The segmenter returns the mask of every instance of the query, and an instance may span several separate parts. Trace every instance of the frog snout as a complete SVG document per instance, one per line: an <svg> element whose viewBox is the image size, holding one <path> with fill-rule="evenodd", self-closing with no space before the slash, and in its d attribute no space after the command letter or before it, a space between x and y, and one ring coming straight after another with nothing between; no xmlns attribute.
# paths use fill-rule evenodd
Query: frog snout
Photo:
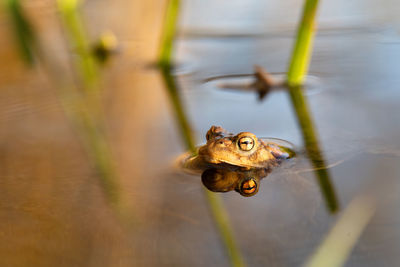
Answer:
<svg viewBox="0 0 400 267"><path fill-rule="evenodd" d="M213 144L218 147L219 146L229 146L233 143L232 142L231 140L221 139L219 140L218 140Z"/></svg>

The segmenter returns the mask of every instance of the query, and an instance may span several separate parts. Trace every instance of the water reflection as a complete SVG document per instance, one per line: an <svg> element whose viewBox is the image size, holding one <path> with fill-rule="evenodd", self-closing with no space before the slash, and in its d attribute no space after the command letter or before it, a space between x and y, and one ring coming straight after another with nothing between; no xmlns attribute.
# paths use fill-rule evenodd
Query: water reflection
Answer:
<svg viewBox="0 0 400 267"><path fill-rule="evenodd" d="M234 88L246 92L254 92L258 94L260 100L264 99L264 97L274 89L278 89L278 88L286 90L289 94L296 117L302 134L307 156L311 163L323 196L325 199L326 205L329 211L333 213L337 211L339 206L333 185L331 181L330 174L322 152L319 145L318 138L306 100L303 93L304 91L304 86L287 86L286 81L277 79L260 66L255 66L254 80L247 84L225 84L221 87L230 88Z"/></svg>
<svg viewBox="0 0 400 267"><path fill-rule="evenodd" d="M254 65L254 74L250 75L241 75L223 76L217 78L233 78L250 76L255 78L253 80L246 83L228 83L230 82L220 84L219 87L224 89L228 89L248 91L253 91L257 93L259 100L263 100L265 96L267 96L271 91L283 89L285 85L285 81L283 77L275 76L265 70L265 69L258 65Z"/></svg>
<svg viewBox="0 0 400 267"><path fill-rule="evenodd" d="M263 101L271 93L277 91L287 91L286 77L286 73L282 72L268 72L262 67L258 65L254 65L254 72L250 73L230 74L210 77L203 80L206 83L216 83L211 85L224 90L228 90L240 92L255 92L258 96L258 100ZM320 93L324 89L321 81L317 76L311 75L307 75L303 90L303 94L308 96Z"/></svg>
<svg viewBox="0 0 400 267"><path fill-rule="evenodd" d="M331 181L330 174L318 141L318 136L315 130L311 115L309 111L306 99L303 95L301 86L294 86L289 88L289 93L298 123L302 132L304 145L309 159L313 166L322 194L325 199L326 205L328 209L331 213L335 213L339 208L338 202L333 185Z"/></svg>
<svg viewBox="0 0 400 267"><path fill-rule="evenodd" d="M245 171L235 170L230 170L229 168L221 169L213 168L209 168L204 171L201 176L203 185L209 190L215 192L228 192L234 190L243 196L248 197L253 196L258 193L260 185L260 181L269 174L272 170L271 168L267 168L253 169Z"/></svg>

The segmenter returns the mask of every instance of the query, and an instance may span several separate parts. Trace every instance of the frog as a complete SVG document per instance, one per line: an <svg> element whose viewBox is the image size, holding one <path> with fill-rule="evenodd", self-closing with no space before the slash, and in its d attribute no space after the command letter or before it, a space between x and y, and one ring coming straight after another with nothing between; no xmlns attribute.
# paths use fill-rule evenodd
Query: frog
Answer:
<svg viewBox="0 0 400 267"><path fill-rule="evenodd" d="M247 197L254 196L258 192L260 185L260 181L270 173L274 167L278 166L285 160L292 158L295 154L294 150L290 148L294 146L286 141L274 138L259 138L254 134L250 132L241 132L235 135L230 133L220 126L211 126L206 135L206 143L198 147L196 153L186 153L178 159L178 163L187 173L197 174L201 173L201 179L204 186L209 190L213 192L228 192L234 190L243 196Z"/></svg>
<svg viewBox="0 0 400 267"><path fill-rule="evenodd" d="M206 143L198 148L197 154L189 157L184 160L183 167L187 169L198 170L202 171L208 168L229 168L235 170L248 170L256 168L265 168L270 169L280 164L283 160L288 159L294 156L294 151L288 147L283 146L275 142L269 140L258 138L252 132L241 132L235 135L230 133L220 126L211 126L206 135Z"/></svg>

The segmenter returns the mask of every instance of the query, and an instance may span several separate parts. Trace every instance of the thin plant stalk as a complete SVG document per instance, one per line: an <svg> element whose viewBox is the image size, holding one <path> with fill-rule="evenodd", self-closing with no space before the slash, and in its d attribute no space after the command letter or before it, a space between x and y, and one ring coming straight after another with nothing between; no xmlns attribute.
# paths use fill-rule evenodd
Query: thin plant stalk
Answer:
<svg viewBox="0 0 400 267"><path fill-rule="evenodd" d="M23 11L19 0L7 0L5 3L11 16L21 53L26 62L30 64L34 63L35 54L42 63L50 78L57 86L59 98L65 112L68 117L73 123L79 133L84 146L96 170L103 189L107 198L112 205L120 209L119 202L119 194L118 185L115 179L116 175L107 141L102 128L102 124L99 117L100 109L99 94L95 93L93 89L99 89L99 78L95 62L90 52L89 46L83 26L77 8L78 4L78 0L58 0L58 5L69 39L77 54L75 67L81 83L73 84L69 84L61 82L64 78L59 75L58 68L51 59L46 57L41 48L34 32L31 24L25 15Z"/></svg>
<svg viewBox="0 0 400 267"><path fill-rule="evenodd" d="M305 0L305 4L303 10L301 21L298 27L297 35L291 58L288 72L287 77L287 81L289 86L297 86L302 85L307 74L310 61L315 31L315 18L318 4L318 0Z"/></svg>
<svg viewBox="0 0 400 267"><path fill-rule="evenodd" d="M65 26L66 32L68 36L74 51L78 56L76 59L76 65L85 88L86 91L95 90L99 88L98 84L99 80L98 68L95 59L92 54L85 30L78 10L80 1L78 0L58 0L58 7L63 21Z"/></svg>
<svg viewBox="0 0 400 267"><path fill-rule="evenodd" d="M60 97L65 111L70 119L78 129L88 154L93 163L108 201L117 208L120 208L119 197L119 186L117 182L115 169L113 163L110 150L104 130L104 126L101 101L99 90L100 86L99 80L100 80L96 62L91 52L84 27L79 14L78 7L80 1L76 0L58 0L58 6L63 23L65 29L70 43L72 47L77 54L73 66L75 66L78 84L69 86L60 86Z"/></svg>
<svg viewBox="0 0 400 267"><path fill-rule="evenodd" d="M89 157L93 162L102 186L109 203L113 205L117 208L119 208L119 186L116 180L116 174L111 155L111 153L107 139L102 130L97 120L93 119L92 111L87 109L84 101L78 101L74 106L75 108L74 112L69 111L69 116L70 118L78 128L80 133L81 133L84 145ZM64 103L64 110L66 107Z"/></svg>
<svg viewBox="0 0 400 267"><path fill-rule="evenodd" d="M222 200L219 196L214 193L204 189L205 194L214 219L220 235L223 241L229 257L232 266L236 267L240 267L245 266L244 260L238 248L232 232L230 224L229 217L223 205Z"/></svg>
<svg viewBox="0 0 400 267"><path fill-rule="evenodd" d="M376 210L376 202L373 198L361 195L351 201L327 235L324 240L310 258L305 265L307 267L317 267L321 266L330 267L334 267L343 266L354 248L363 232L371 220Z"/></svg>
<svg viewBox="0 0 400 267"><path fill-rule="evenodd" d="M293 105L302 134L307 154L313 166L315 174L327 207L331 213L335 213L338 209L339 206L335 191L331 181L330 174L327 168L323 155L319 146L318 137L316 133L306 100L302 93L302 87L298 86L289 88L289 92L292 104Z"/></svg>
<svg viewBox="0 0 400 267"><path fill-rule="evenodd" d="M218 231L225 247L232 266L238 267L241 266L245 266L243 258L234 238L228 215L219 196L205 189L204 190L207 201ZM197 153L192 135L190 126L183 109L179 95L177 86L173 76L171 75L169 66L161 69L163 78L173 106L181 134L182 135L186 146L193 154Z"/></svg>
<svg viewBox="0 0 400 267"><path fill-rule="evenodd" d="M319 0L305 0L302 18L298 28L297 34L294 47L291 58L287 75L287 83L289 87L289 95L296 114L301 129L304 142L308 156L315 170L316 175L328 209L332 213L336 212L339 206L333 186L331 182L329 171L327 169L323 155L319 146L318 137L316 133L306 99L303 95L302 91L302 87L308 68L310 61L315 29L315 17Z"/></svg>
<svg viewBox="0 0 400 267"><path fill-rule="evenodd" d="M191 129L182 106L180 97L178 93L178 89L174 78L170 72L170 67L162 67L161 70L163 79L175 112L175 116L178 124L180 128L180 131L184 140L186 146L192 153L196 153L196 147L194 143L193 138L191 134Z"/></svg>
<svg viewBox="0 0 400 267"><path fill-rule="evenodd" d="M165 18L162 31L162 36L159 55L158 62L159 66L171 66L171 61L173 49L173 45L176 31L176 27L179 13L180 4L180 0L168 0Z"/></svg>
<svg viewBox="0 0 400 267"><path fill-rule="evenodd" d="M26 17L23 11L21 4L19 0L7 0L5 3L11 18L12 24L14 28L14 33L21 56L28 65L33 65L34 61L34 47L36 43L36 40L33 28L29 21Z"/></svg>

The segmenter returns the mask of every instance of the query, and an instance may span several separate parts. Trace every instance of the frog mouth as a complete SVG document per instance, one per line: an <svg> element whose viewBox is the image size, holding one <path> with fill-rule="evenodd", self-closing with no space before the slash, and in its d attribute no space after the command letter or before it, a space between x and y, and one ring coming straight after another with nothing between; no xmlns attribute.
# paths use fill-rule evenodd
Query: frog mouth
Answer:
<svg viewBox="0 0 400 267"><path fill-rule="evenodd" d="M239 162L235 162L224 159L221 159L214 157L207 156L203 155L203 159L207 162L211 164L225 164L229 165L233 167L239 167L248 169L255 168L263 168L268 167L268 164L244 164Z"/></svg>

